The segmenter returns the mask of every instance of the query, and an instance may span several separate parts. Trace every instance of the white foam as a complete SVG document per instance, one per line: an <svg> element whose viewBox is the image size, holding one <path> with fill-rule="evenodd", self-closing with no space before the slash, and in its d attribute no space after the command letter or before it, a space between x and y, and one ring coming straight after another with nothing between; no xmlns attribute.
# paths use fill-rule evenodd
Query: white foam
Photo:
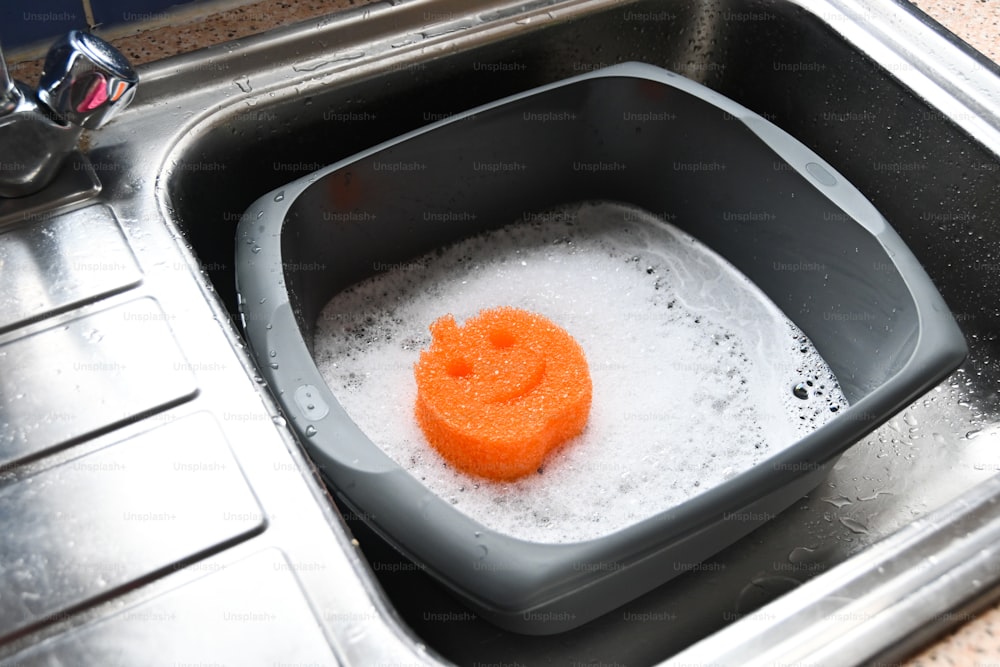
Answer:
<svg viewBox="0 0 1000 667"><path fill-rule="evenodd" d="M639 210L609 203L586 203L507 226L389 270L336 295L319 315L315 340L315 359L331 390L361 429L386 453L433 491L488 528L527 540L552 543L596 538L668 509L759 463L831 418L847 404L830 369L799 329L749 280L710 249L669 224ZM443 314L452 313L460 323L482 309L506 304L540 313L566 329L585 350L593 382L592 410L585 433L548 457L541 472L513 483L493 483L455 471L427 444L412 414L416 391L412 365L430 341L428 325ZM792 387L808 381L809 399L795 398Z"/></svg>

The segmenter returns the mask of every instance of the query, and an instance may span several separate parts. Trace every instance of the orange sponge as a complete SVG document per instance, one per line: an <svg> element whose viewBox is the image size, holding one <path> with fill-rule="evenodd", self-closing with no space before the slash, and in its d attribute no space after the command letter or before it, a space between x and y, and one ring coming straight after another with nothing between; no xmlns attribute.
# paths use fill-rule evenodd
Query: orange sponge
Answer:
<svg viewBox="0 0 1000 667"><path fill-rule="evenodd" d="M432 345L422 352L414 370L417 385L416 418L429 442L455 467L468 473L497 480L512 480L538 470L547 453L583 431L589 414L592 386L587 363L580 345L565 331L545 317L512 307L501 307L482 311L459 328L452 315L443 316L431 325Z"/></svg>

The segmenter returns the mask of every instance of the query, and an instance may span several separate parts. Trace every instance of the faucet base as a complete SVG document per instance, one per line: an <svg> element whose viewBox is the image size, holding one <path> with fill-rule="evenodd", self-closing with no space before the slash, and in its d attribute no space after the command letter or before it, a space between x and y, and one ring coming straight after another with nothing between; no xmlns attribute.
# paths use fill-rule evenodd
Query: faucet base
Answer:
<svg viewBox="0 0 1000 667"><path fill-rule="evenodd" d="M49 186L36 193L16 198L0 198L0 230L4 227L22 222L46 219L78 203L91 199L100 193L102 187L92 163L85 155L78 151L73 151L65 160Z"/></svg>

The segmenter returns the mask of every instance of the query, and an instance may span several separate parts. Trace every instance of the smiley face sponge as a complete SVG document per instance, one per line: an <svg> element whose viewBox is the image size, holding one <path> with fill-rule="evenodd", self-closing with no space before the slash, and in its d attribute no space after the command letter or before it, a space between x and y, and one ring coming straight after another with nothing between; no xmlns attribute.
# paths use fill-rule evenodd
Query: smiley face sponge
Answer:
<svg viewBox="0 0 1000 667"><path fill-rule="evenodd" d="M500 481L509 481L537 471L548 453L583 431L591 406L592 384L583 349L566 331L541 315L510 307L500 307L482 311L459 327L452 315L442 316L431 325L432 342L429 349L422 351L415 367L417 390L415 416L429 443L456 468L468 473Z"/></svg>

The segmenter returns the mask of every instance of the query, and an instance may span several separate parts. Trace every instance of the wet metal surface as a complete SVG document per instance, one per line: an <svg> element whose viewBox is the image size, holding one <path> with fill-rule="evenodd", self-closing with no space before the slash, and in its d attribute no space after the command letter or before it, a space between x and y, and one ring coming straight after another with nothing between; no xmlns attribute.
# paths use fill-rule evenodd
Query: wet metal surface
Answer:
<svg viewBox="0 0 1000 667"><path fill-rule="evenodd" d="M192 560L263 527L265 520L213 418L203 412L36 474L1 486L0 494L0 566L0 638L59 618L67 610Z"/></svg>
<svg viewBox="0 0 1000 667"><path fill-rule="evenodd" d="M141 274L111 209L100 204L20 225L0 234L0 283L4 288L0 295L0 332L20 324L45 317L134 286L140 281ZM94 247L102 248L99 257L94 254Z"/></svg>
<svg viewBox="0 0 1000 667"><path fill-rule="evenodd" d="M14 657L12 663L22 667L50 667L54 665L80 665L170 667L185 665L228 665L244 667L270 667L300 665L314 667L335 667L340 664L332 652L299 586L290 563L276 550L268 550L207 575L143 604L128 608L106 620L83 628ZM170 636L171 642L162 642L164 636Z"/></svg>
<svg viewBox="0 0 1000 667"><path fill-rule="evenodd" d="M77 319L0 345L0 463L8 467L14 462L41 454L191 398L196 390L194 378L167 325L169 318L153 299L141 299ZM100 262L99 255L94 255L93 262Z"/></svg>
<svg viewBox="0 0 1000 667"><path fill-rule="evenodd" d="M0 198L0 225L28 221L35 221L51 216L57 209L69 207L92 198L100 192L101 184L89 159L78 151L69 156L52 183L43 190L33 195L12 199Z"/></svg>

